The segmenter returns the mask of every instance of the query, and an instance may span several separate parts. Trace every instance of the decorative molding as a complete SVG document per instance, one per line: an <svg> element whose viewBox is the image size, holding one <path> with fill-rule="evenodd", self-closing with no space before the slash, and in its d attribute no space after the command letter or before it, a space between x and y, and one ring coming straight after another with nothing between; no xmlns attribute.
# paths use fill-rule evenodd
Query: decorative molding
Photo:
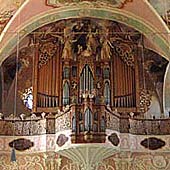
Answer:
<svg viewBox="0 0 170 170"><path fill-rule="evenodd" d="M145 112L148 111L151 104L151 101L152 97L151 99L152 96L150 91L145 89L142 89L140 92L140 110L141 112Z"/></svg>
<svg viewBox="0 0 170 170"><path fill-rule="evenodd" d="M103 1L97 0L44 0L46 1L46 5L49 6L56 8L58 8L64 6L72 5L74 6L80 4L88 3L88 2L96 6L102 6L103 4L114 7L115 8L123 8L125 4L129 2L133 2L133 0L101 0Z"/></svg>
<svg viewBox="0 0 170 170"><path fill-rule="evenodd" d="M39 67L41 67L43 65L47 64L48 61L55 55L57 48L57 47L54 43L50 42L44 42L46 43L42 43L39 49L40 53L39 60Z"/></svg>
<svg viewBox="0 0 170 170"><path fill-rule="evenodd" d="M140 19L133 16L132 16L128 13L123 13L119 11L115 10L107 10L107 6L106 8L104 5L102 9L92 9L91 10L90 5L88 11L90 12L88 16L91 17L104 18L106 19L118 21L126 24L136 29L142 33L147 36L154 31L157 32L153 26L148 23L146 23L142 20L138 20ZM18 31L21 31L20 38L21 39L34 30L38 28L43 25L62 19L65 19L71 16L72 17L80 17L79 13L82 9L87 8L85 5L83 5L78 8L69 7L56 12L56 10L51 10L51 13L45 14L43 17L41 16L38 18L30 20L29 23L25 24L24 27L20 27ZM162 35L156 34L152 40L153 43L157 44L158 47L162 50L162 54L164 54L165 58L168 58L169 54L169 48L168 43L163 39ZM14 36L10 38L8 42L4 45L2 50L1 51L1 57L2 55L0 62L2 62L8 55L15 46L17 41L17 37L15 34ZM86 15L83 16L86 17Z"/></svg>

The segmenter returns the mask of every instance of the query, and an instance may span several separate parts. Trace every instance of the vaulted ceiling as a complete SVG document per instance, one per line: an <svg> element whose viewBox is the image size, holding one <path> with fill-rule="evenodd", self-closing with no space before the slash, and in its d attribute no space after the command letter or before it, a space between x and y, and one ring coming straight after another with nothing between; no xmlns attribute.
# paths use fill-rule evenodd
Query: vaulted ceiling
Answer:
<svg viewBox="0 0 170 170"><path fill-rule="evenodd" d="M23 4L25 2L30 0L0 0L0 32L2 32L4 28L7 24L12 18L14 15L19 9ZM170 20L170 1L166 0L145 0L147 1L151 4L158 14L163 18L166 23ZM121 0L115 0L115 2L121 1L124 2ZM49 2L54 2L51 0L49 0ZM128 0L126 1L130 1L132 0ZM43 1L46 2L46 0ZM60 1L61 0L57 1L60 2ZM138 0L140 1L142 0Z"/></svg>

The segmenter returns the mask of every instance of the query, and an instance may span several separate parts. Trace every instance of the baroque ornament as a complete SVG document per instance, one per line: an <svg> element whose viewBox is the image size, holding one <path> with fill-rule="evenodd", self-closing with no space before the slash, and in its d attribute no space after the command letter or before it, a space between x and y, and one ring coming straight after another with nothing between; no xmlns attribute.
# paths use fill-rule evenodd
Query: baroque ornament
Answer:
<svg viewBox="0 0 170 170"><path fill-rule="evenodd" d="M77 5L77 3L86 3L90 2L92 4L96 6L99 6L105 4L105 5L117 8L123 8L126 3L134 1L132 0L101 0L103 1L97 0L46 0L46 5L49 6L57 8L64 6L73 5Z"/></svg>
<svg viewBox="0 0 170 170"><path fill-rule="evenodd" d="M39 67L40 67L45 64L47 64L48 60L52 58L54 55L56 51L56 47L57 48L55 44L51 42L46 42L42 44L40 48L40 52L39 63Z"/></svg>
<svg viewBox="0 0 170 170"><path fill-rule="evenodd" d="M151 97L152 97L150 92L148 90L144 89L140 91L140 108L141 112L146 112L149 108L151 104Z"/></svg>

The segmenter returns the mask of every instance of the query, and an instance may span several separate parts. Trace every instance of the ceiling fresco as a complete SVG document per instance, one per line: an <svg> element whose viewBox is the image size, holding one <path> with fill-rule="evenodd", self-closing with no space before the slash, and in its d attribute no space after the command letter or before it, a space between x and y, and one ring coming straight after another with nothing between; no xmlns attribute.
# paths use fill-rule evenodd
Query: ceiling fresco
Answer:
<svg viewBox="0 0 170 170"><path fill-rule="evenodd" d="M12 17L21 6L27 0L0 0L0 32L2 32L5 27ZM165 20L169 20L169 18L170 2L167 0L161 1L163 0L148 0L148 1L162 18ZM90 2L93 2L99 4L99 1L102 5L102 3L108 4L112 4L112 7L121 8L122 8L129 3L131 3L134 1L132 0L103 0L101 3L101 1L94 0L90 0ZM56 7L60 7L69 3L71 3L75 4L78 2L84 2L81 0L76 0L78 1L72 0L56 0L43 0L45 5L56 8ZM88 2L87 0L86 2Z"/></svg>
<svg viewBox="0 0 170 170"><path fill-rule="evenodd" d="M0 12L1 10L0 15L0 32L2 32L4 28L9 21L19 8L23 3L25 0L0 0Z"/></svg>
<svg viewBox="0 0 170 170"><path fill-rule="evenodd" d="M153 7L162 18L169 28L170 28L170 1L168 0L148 0L148 1Z"/></svg>

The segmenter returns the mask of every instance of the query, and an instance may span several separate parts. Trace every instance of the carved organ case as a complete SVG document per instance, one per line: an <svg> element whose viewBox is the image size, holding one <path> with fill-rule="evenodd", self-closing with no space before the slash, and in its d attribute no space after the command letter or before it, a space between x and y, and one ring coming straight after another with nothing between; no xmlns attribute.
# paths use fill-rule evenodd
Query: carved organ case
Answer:
<svg viewBox="0 0 170 170"><path fill-rule="evenodd" d="M82 19L72 19L56 23L49 25L42 29L37 30L43 34L35 34L35 38L34 73L34 82L33 86L34 100L34 112L56 112L57 108L60 108L68 106L71 108L72 122L72 142L105 142L105 128L106 123L105 114L105 107L108 106L112 109L116 109L125 112L136 111L137 113L139 103L138 102L139 85L138 74L138 65L136 49L137 49L137 40L140 38L135 35L125 34L122 25L111 21L106 22L86 18Z"/></svg>

